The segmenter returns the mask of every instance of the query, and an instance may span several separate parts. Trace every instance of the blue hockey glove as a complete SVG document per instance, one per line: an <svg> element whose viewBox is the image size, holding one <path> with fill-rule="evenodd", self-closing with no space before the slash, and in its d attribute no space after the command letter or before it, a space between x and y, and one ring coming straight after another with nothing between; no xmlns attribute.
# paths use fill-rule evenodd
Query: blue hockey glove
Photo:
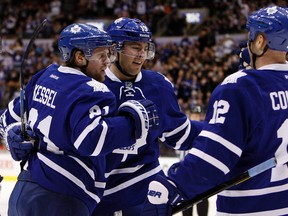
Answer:
<svg viewBox="0 0 288 216"><path fill-rule="evenodd" d="M142 216L168 216L172 215L172 207L182 201L185 196L179 191L174 183L163 176L159 175L157 175L154 181L150 182L146 201L145 202L142 214Z"/></svg>
<svg viewBox="0 0 288 216"><path fill-rule="evenodd" d="M156 106L153 102L149 100L144 99L139 101L133 100L129 100L121 104L118 110L120 116L121 115L127 115L131 116L134 120L135 124L135 139L139 139L146 136L149 129L155 129L158 127L159 123L159 118L157 112Z"/></svg>
<svg viewBox="0 0 288 216"><path fill-rule="evenodd" d="M239 48L236 53L238 54L240 58L239 60L239 64L238 69L241 70L245 69L249 69L251 68L250 63L250 59L249 52L247 46L247 41L242 41L241 43L240 41Z"/></svg>
<svg viewBox="0 0 288 216"><path fill-rule="evenodd" d="M24 138L21 131L21 124L22 123L18 122L7 126L5 134L6 144L7 147L13 159L16 161L24 160L28 158L30 153L36 148L38 142L36 141L38 140L36 135L29 126L26 131L28 137Z"/></svg>

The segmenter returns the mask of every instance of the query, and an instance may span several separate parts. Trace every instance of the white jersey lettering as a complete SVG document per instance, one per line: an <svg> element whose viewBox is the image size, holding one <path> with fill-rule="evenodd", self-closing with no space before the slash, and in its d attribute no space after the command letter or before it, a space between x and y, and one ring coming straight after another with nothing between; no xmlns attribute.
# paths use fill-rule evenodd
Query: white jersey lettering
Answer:
<svg viewBox="0 0 288 216"><path fill-rule="evenodd" d="M54 109L55 109L54 101L56 96L57 92L53 90L40 85L36 85L34 89L33 96L33 100L37 102L41 103Z"/></svg>
<svg viewBox="0 0 288 216"><path fill-rule="evenodd" d="M288 91L280 91L276 92L272 92L270 93L270 97L272 105L272 109L275 110L284 110L288 108Z"/></svg>

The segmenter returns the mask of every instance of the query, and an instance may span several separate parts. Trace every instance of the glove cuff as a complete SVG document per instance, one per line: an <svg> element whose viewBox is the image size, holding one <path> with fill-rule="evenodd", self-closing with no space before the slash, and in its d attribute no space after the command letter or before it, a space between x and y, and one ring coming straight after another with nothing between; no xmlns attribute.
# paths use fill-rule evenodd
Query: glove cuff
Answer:
<svg viewBox="0 0 288 216"><path fill-rule="evenodd" d="M171 205L175 205L180 202L183 198L184 197L181 192L177 189L176 185L165 177L158 175L155 179L154 181L150 182L149 187L148 198L149 202L155 205L167 204Z"/></svg>
<svg viewBox="0 0 288 216"><path fill-rule="evenodd" d="M136 132L135 130L136 135L136 139L142 138L146 138L148 133L149 125L149 117L146 108L139 102L135 100L128 100L120 105L118 109L120 115L121 113L125 113L129 114L134 120L135 122ZM136 112L136 116L135 114Z"/></svg>
<svg viewBox="0 0 288 216"><path fill-rule="evenodd" d="M8 131L14 127L15 126L20 126L21 124L21 122L15 122L11 124L10 124L5 128L4 135L3 140L4 138L4 142L6 146L7 150L11 151L10 150L8 143L7 136L8 138Z"/></svg>

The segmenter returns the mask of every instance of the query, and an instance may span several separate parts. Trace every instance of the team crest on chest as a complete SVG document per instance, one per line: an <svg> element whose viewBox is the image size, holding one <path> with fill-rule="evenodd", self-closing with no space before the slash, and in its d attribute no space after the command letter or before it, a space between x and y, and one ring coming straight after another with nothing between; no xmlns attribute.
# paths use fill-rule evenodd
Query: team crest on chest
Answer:
<svg viewBox="0 0 288 216"><path fill-rule="evenodd" d="M87 82L88 85L92 87L94 92L96 91L109 92L110 92L110 91L107 86L102 83L98 82L94 80L90 80L92 81Z"/></svg>

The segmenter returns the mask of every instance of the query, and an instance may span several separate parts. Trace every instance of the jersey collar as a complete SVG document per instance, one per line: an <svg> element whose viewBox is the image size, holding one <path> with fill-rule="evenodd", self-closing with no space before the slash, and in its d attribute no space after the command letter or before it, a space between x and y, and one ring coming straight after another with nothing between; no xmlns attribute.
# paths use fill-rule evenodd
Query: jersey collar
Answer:
<svg viewBox="0 0 288 216"><path fill-rule="evenodd" d="M288 70L288 62L285 63L287 64L271 64L263 66L257 69L260 70L270 70L283 71Z"/></svg>
<svg viewBox="0 0 288 216"><path fill-rule="evenodd" d="M71 74L80 75L86 76L84 73L74 68L69 67L65 66L60 66L58 69L59 72L63 73L67 73Z"/></svg>
<svg viewBox="0 0 288 216"><path fill-rule="evenodd" d="M107 67L106 71L105 69L106 75L106 76L110 78L112 81L121 82L122 82L119 78L115 76L115 74L111 71L109 67ZM140 70L140 72L137 76L134 82L139 82L142 78L142 73Z"/></svg>

